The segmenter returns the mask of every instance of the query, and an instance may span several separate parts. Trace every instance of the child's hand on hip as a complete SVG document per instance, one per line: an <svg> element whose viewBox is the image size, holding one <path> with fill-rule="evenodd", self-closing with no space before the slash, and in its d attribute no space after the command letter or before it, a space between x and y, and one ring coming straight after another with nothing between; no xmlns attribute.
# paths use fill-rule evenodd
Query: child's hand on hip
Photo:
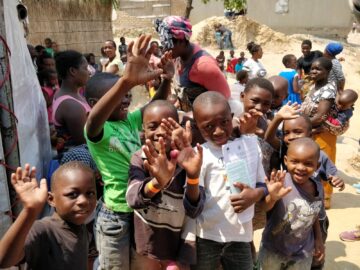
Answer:
<svg viewBox="0 0 360 270"><path fill-rule="evenodd" d="M41 179L39 186L36 177L36 169L34 166L30 171L30 165L26 163L24 170L20 167L17 168L16 172L11 174L11 182L19 198L23 205L24 209L37 211L40 212L47 200L48 196L48 191L46 181L45 179Z"/></svg>

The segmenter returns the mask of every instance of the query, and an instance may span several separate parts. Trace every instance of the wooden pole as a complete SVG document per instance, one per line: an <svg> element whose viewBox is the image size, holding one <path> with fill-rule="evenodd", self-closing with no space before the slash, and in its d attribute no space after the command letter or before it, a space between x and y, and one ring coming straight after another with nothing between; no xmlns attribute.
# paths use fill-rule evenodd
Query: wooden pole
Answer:
<svg viewBox="0 0 360 270"><path fill-rule="evenodd" d="M0 35L3 40L0 39L0 83L4 81L0 89L0 130L4 156L0 156L1 168L0 173L4 170L6 170L6 176L5 178L0 174L0 181L3 188L7 187L10 199L10 205L13 206L12 212L16 215L20 209L18 204L14 203L16 198L15 193L10 184L10 176L13 171L9 168L17 168L20 164L20 159L17 138L17 133L16 120L14 115L13 96L11 81L11 77L9 71L10 66L9 55L7 48L5 44L6 40L6 32L4 14L4 0L0 0Z"/></svg>

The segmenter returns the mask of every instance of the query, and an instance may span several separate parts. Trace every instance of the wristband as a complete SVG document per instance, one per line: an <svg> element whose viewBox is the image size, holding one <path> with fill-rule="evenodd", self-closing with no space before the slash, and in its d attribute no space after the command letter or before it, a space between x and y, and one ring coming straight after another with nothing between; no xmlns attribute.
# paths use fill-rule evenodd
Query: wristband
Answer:
<svg viewBox="0 0 360 270"><path fill-rule="evenodd" d="M149 181L147 185L147 187L153 194L154 192L154 194L159 192L161 190L156 188L155 188L152 182L153 181Z"/></svg>
<svg viewBox="0 0 360 270"><path fill-rule="evenodd" d="M192 179L188 178L187 180L187 184L190 185L198 185L199 183L199 178Z"/></svg>

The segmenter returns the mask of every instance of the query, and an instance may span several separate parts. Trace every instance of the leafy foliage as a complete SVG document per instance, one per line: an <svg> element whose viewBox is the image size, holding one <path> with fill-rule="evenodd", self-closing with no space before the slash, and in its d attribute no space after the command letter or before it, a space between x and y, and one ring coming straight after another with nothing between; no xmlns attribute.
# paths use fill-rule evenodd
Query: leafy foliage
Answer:
<svg viewBox="0 0 360 270"><path fill-rule="evenodd" d="M224 7L227 9L232 9L238 11L242 10L246 8L246 0L222 0L224 3ZM206 4L207 3L211 1L212 0L202 0L202 2ZM219 0L215 0L217 1Z"/></svg>

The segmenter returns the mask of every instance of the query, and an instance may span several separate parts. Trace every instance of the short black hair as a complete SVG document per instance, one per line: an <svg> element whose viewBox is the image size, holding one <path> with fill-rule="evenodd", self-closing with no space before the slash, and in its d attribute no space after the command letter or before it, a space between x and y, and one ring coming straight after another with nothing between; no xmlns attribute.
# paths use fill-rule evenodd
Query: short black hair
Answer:
<svg viewBox="0 0 360 270"><path fill-rule="evenodd" d="M211 106L217 104L226 104L227 108L228 106L229 111L231 111L229 103L227 101L223 95L218 92L212 91L206 91L198 96L194 101L193 106L194 115L198 107Z"/></svg>
<svg viewBox="0 0 360 270"><path fill-rule="evenodd" d="M325 57L321 57L316 59L312 63L319 62L320 65L329 72L331 71L333 64L332 66L332 61L329 59Z"/></svg>
<svg viewBox="0 0 360 270"><path fill-rule="evenodd" d="M177 122L179 122L179 118L177 109L176 108L172 103L167 100L156 100L151 102L147 105L146 105L143 111L143 118L150 109L157 107L165 107L170 110L171 114L173 114L175 118L173 119Z"/></svg>
<svg viewBox="0 0 360 270"><path fill-rule="evenodd" d="M65 172L71 171L74 170L80 170L84 171L88 173L93 176L92 177L94 182L94 187L95 185L95 176L94 172L89 166L84 163L80 161L72 161L65 163L62 165L52 174L51 179L51 190L54 191L55 186L56 188L56 183L58 180L60 175L61 175Z"/></svg>
<svg viewBox="0 0 360 270"><path fill-rule="evenodd" d="M273 97L275 92L275 91L273 86L271 82L268 80L264 78L254 78L250 80L249 80L245 87L244 92L246 93L248 92L255 87L258 87L266 90L270 92Z"/></svg>
<svg viewBox="0 0 360 270"><path fill-rule="evenodd" d="M155 40L154 40L150 42L150 48L153 44L157 44L159 47L159 42Z"/></svg>
<svg viewBox="0 0 360 270"><path fill-rule="evenodd" d="M35 48L35 50L39 53L45 50L45 47L41 45L36 45Z"/></svg>
<svg viewBox="0 0 360 270"><path fill-rule="evenodd" d="M304 45L308 45L311 49L312 47L312 42L311 41L307 39L308 40L303 40L301 46Z"/></svg>
<svg viewBox="0 0 360 270"><path fill-rule="evenodd" d="M289 152L290 149L294 148L298 148L303 146L308 147L314 148L316 152L316 160L318 160L320 156L320 148L318 144L311 138L307 137L302 137L304 138L299 138L295 140L291 141L291 143L289 144L287 152Z"/></svg>
<svg viewBox="0 0 360 270"><path fill-rule="evenodd" d="M68 72L69 68L79 68L79 67L81 63L84 58L82 54L76 51L72 50L68 50L57 53L55 58L56 64L56 69L58 73L60 79L66 79Z"/></svg>
<svg viewBox="0 0 360 270"><path fill-rule="evenodd" d="M255 43L255 42L252 41L248 43L247 46L248 51L252 54L256 53L257 52L261 49L261 46L260 45Z"/></svg>
<svg viewBox="0 0 360 270"><path fill-rule="evenodd" d="M85 88L85 97L88 101L89 98L95 98L99 99L118 81L120 77L117 75L111 73L103 72L101 73L97 73L88 80L86 85Z"/></svg>
<svg viewBox="0 0 360 270"><path fill-rule="evenodd" d="M53 57L48 53L44 51L44 52L37 57L36 62L36 63L38 67L39 71L41 71L42 67L43 63L44 65L44 60L47 59L53 59Z"/></svg>
<svg viewBox="0 0 360 270"><path fill-rule="evenodd" d="M94 57L96 56L92 53L87 53L85 54L84 55L84 56L88 62L90 61L90 57Z"/></svg>
<svg viewBox="0 0 360 270"><path fill-rule="evenodd" d="M282 64L283 63L286 68L293 57L294 58L296 59L296 56L292 54L288 54L284 56L282 60Z"/></svg>
<svg viewBox="0 0 360 270"><path fill-rule="evenodd" d="M236 80L240 82L242 80L248 77L248 72L244 70L241 70L237 72L236 75Z"/></svg>
<svg viewBox="0 0 360 270"><path fill-rule="evenodd" d="M116 44L114 40L107 40L104 42L108 42L112 43L113 47L116 48Z"/></svg>

